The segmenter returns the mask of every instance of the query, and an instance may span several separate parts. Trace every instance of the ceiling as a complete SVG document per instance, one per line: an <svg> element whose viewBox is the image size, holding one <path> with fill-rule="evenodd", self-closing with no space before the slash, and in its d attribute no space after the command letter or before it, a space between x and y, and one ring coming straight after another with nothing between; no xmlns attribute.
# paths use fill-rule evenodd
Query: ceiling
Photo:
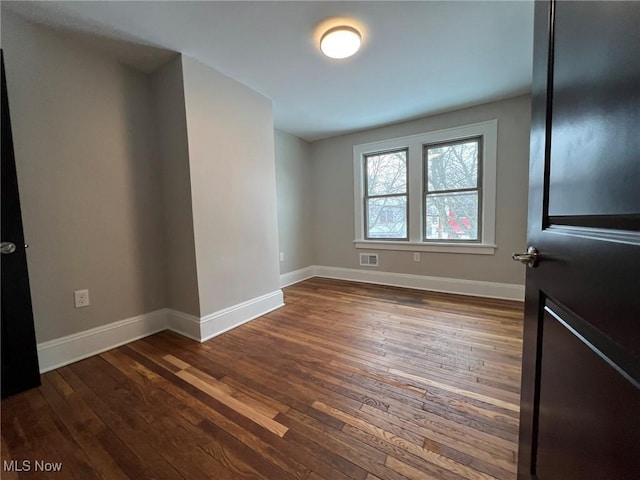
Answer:
<svg viewBox="0 0 640 480"><path fill-rule="evenodd" d="M80 2L2 2L2 6L32 21L53 27L146 72L152 71L178 51L193 57L272 99L275 127L310 141L509 97L529 92L531 83L533 28L533 1L472 1L401 1L323 2L301 1L273 2L102 1ZM318 47L321 28L335 25L335 18L349 19L364 35L363 47L353 58L334 61L323 56Z"/></svg>

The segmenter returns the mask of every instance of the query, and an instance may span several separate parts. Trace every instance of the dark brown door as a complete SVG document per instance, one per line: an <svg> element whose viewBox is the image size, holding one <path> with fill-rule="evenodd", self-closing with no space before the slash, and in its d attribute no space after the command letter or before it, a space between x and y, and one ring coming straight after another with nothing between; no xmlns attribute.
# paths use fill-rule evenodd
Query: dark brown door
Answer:
<svg viewBox="0 0 640 480"><path fill-rule="evenodd" d="M1 107L2 111L1 186L1 230L2 242L0 258L1 280L1 394L2 398L40 385L39 370L26 259L25 246L18 189L5 76L4 59L2 55Z"/></svg>
<svg viewBox="0 0 640 480"><path fill-rule="evenodd" d="M532 134L531 141L528 243L539 251L538 264L527 269L518 479L563 480L639 480L640 474L640 2L561 2L536 2Z"/></svg>

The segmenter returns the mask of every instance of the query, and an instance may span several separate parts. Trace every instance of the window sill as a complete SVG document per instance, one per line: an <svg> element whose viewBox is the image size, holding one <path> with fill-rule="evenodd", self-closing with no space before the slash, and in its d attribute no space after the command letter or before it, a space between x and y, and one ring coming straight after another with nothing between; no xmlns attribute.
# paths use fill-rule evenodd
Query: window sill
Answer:
<svg viewBox="0 0 640 480"><path fill-rule="evenodd" d="M425 252L448 253L468 254L493 255L497 246L490 244L466 244L444 243L429 243L415 242L393 241L361 240L354 240L355 249L368 249L383 250Z"/></svg>

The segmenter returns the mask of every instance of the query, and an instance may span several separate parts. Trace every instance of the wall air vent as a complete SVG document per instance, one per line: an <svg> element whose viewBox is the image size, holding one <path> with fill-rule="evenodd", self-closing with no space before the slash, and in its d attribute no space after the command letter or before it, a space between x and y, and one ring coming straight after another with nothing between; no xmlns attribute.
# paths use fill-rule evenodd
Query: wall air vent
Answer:
<svg viewBox="0 0 640 480"><path fill-rule="evenodd" d="M360 259L360 265L362 266L366 266L377 267L378 265L378 254L368 253L360 253L359 257Z"/></svg>

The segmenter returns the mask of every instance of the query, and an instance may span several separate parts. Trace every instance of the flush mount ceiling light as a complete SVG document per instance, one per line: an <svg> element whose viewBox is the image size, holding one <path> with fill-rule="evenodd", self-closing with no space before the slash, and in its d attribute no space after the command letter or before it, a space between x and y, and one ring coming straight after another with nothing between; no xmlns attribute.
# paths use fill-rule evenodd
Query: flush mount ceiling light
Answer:
<svg viewBox="0 0 640 480"><path fill-rule="evenodd" d="M354 28L346 25L344 26L338 26L330 29L323 34L320 43L320 48L323 53L330 58L341 59L349 57L356 53L360 49L362 38L360 32Z"/></svg>

